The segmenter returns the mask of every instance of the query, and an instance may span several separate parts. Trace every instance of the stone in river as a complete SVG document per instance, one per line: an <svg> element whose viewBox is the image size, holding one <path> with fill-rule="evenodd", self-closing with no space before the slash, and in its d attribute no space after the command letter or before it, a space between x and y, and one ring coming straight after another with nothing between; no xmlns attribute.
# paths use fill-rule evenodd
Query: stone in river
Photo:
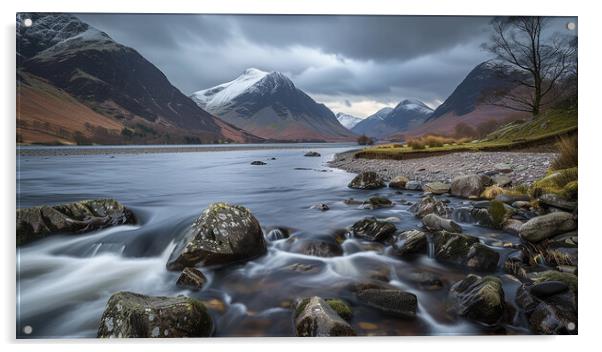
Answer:
<svg viewBox="0 0 602 352"><path fill-rule="evenodd" d="M179 287L188 288L194 290L200 290L204 285L207 281L207 279L203 273L197 269L192 267L186 267L182 272L176 283Z"/></svg>
<svg viewBox="0 0 602 352"><path fill-rule="evenodd" d="M410 230L402 233L397 237L397 241L393 244L393 248L396 254L402 257L414 254L426 254L427 248L427 236L424 232L417 230Z"/></svg>
<svg viewBox="0 0 602 352"><path fill-rule="evenodd" d="M499 254L494 250L480 243L474 243L470 248L466 256L465 262L465 266L471 269L486 272L484 271L492 272L496 270L499 259Z"/></svg>
<svg viewBox="0 0 602 352"><path fill-rule="evenodd" d="M414 294L396 289L390 289L370 288L362 290L356 293L358 301L385 314L403 318L416 318L417 302L417 298Z"/></svg>
<svg viewBox="0 0 602 352"><path fill-rule="evenodd" d="M363 172L356 176L348 185L349 188L360 189L376 189L385 187L385 182L377 173L369 171L371 172Z"/></svg>
<svg viewBox="0 0 602 352"><path fill-rule="evenodd" d="M319 157L322 155L319 153L314 151L310 151L306 153L303 155L306 157Z"/></svg>
<svg viewBox="0 0 602 352"><path fill-rule="evenodd" d="M548 206L568 211L574 211L577 207L577 202L573 201L566 200L556 195L552 194L543 194L538 198L540 205Z"/></svg>
<svg viewBox="0 0 602 352"><path fill-rule="evenodd" d="M334 257L343 255L343 250L341 246L335 241L329 241L317 239L307 239L295 237L288 240L292 243L290 250L291 252L303 254L311 256L322 257Z"/></svg>
<svg viewBox="0 0 602 352"><path fill-rule="evenodd" d="M513 171L512 166L506 163L499 163L494 165L495 171L496 171L500 173L509 173Z"/></svg>
<svg viewBox="0 0 602 352"><path fill-rule="evenodd" d="M422 222L425 227L429 230L434 231L438 231L443 230L451 232L458 233L462 232L462 227L458 224L452 220L443 218L431 213L422 218Z"/></svg>
<svg viewBox="0 0 602 352"><path fill-rule="evenodd" d="M433 194L437 194L438 195L448 193L450 189L450 184L439 182L431 182L423 185L423 189L425 192L429 192Z"/></svg>
<svg viewBox="0 0 602 352"><path fill-rule="evenodd" d="M432 213L440 216L446 218L450 217L452 214L452 209L448 207L446 203L430 195L422 198L420 202L415 204L411 206L409 210L413 213L419 218L422 218L427 215Z"/></svg>
<svg viewBox="0 0 602 352"><path fill-rule="evenodd" d="M533 218L521 226L520 233L520 237L525 240L532 242L538 242L556 235L571 231L577 229L577 224L572 214L559 211Z"/></svg>
<svg viewBox="0 0 602 352"><path fill-rule="evenodd" d="M17 209L16 220L16 242L17 246L23 245L50 235L60 233L83 233L93 231L112 226L137 223L133 213L125 206L113 199L98 199L96 200L87 200L64 204L51 206L46 205L37 207Z"/></svg>
<svg viewBox="0 0 602 352"><path fill-rule="evenodd" d="M410 190L418 191L422 191L422 184L420 181L410 180L412 181L408 181L405 185L405 189Z"/></svg>
<svg viewBox="0 0 602 352"><path fill-rule="evenodd" d="M348 323L340 316L336 312L326 301L319 297L315 296L302 299L296 303L293 317L296 336L303 337L334 336L354 336L357 334Z"/></svg>
<svg viewBox="0 0 602 352"><path fill-rule="evenodd" d="M119 292L112 295L101 318L97 336L101 338L115 337L124 338L151 338L206 337L211 336L213 329L213 322L203 303L195 299L182 296L174 297L153 297L130 292Z"/></svg>
<svg viewBox="0 0 602 352"><path fill-rule="evenodd" d="M262 230L258 221L248 209L242 206L223 203L213 203L193 222L188 234L177 246L172 253L167 264L168 270L181 270L185 267L199 265L220 265L249 260L265 254L267 249Z"/></svg>
<svg viewBox="0 0 602 352"><path fill-rule="evenodd" d="M569 288L567 284L561 281L543 281L539 283L536 283L530 287L530 293L535 296L542 298L554 295L554 294L561 293L568 290Z"/></svg>
<svg viewBox="0 0 602 352"><path fill-rule="evenodd" d="M465 176L460 176L453 179L451 184L450 193L455 196L459 197L468 198L476 198L480 196L487 186L491 185L492 181L488 176L482 175L467 175Z"/></svg>
<svg viewBox="0 0 602 352"><path fill-rule="evenodd" d="M352 225L351 229L351 233L355 236L361 238L373 241L378 241L382 242L388 240L396 231L396 227L393 223L385 221L381 221L373 217L369 217L359 221Z"/></svg>
<svg viewBox="0 0 602 352"><path fill-rule="evenodd" d="M464 279L456 283L450 288L449 297L451 304L450 310L459 315L491 326L501 320L505 310L505 302L504 293L501 280L499 278L492 276L481 277L473 274L470 274Z"/></svg>
<svg viewBox="0 0 602 352"><path fill-rule="evenodd" d="M402 176L401 175L394 178L394 179L389 182L389 187L392 188L401 189L405 189L406 185L409 181L408 177Z"/></svg>
<svg viewBox="0 0 602 352"><path fill-rule="evenodd" d="M363 202L362 207L366 209L372 209L389 208L394 206L394 203L385 197L380 196L376 196L368 199L367 201Z"/></svg>
<svg viewBox="0 0 602 352"><path fill-rule="evenodd" d="M253 161L252 160L251 165L266 165L268 164L262 161Z"/></svg>

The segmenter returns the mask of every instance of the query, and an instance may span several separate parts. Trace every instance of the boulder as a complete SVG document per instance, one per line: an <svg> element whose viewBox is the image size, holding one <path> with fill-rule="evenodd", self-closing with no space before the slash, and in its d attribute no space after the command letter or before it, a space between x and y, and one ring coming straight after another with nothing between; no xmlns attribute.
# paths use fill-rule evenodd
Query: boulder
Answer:
<svg viewBox="0 0 602 352"><path fill-rule="evenodd" d="M427 215L433 213L437 215L445 218L449 218L452 214L452 209L449 208L446 203L430 195L422 198L420 202L415 204L411 206L409 210L413 213L419 218L422 218Z"/></svg>
<svg viewBox="0 0 602 352"><path fill-rule="evenodd" d="M499 163L494 165L495 171L499 173L509 173L513 171L512 166L506 163Z"/></svg>
<svg viewBox="0 0 602 352"><path fill-rule="evenodd" d="M385 314L403 318L415 318L417 307L417 298L414 294L396 289L367 288L359 291L356 294L358 301Z"/></svg>
<svg viewBox="0 0 602 352"><path fill-rule="evenodd" d="M220 265L249 260L265 254L267 249L262 230L258 221L248 209L241 206L222 203L214 203L209 206L193 223L187 235L176 247L169 258L167 265L168 270L181 270L186 267L198 264L205 265Z"/></svg>
<svg viewBox="0 0 602 352"><path fill-rule="evenodd" d="M254 165L266 165L268 164L262 161L253 161L249 164Z"/></svg>
<svg viewBox="0 0 602 352"><path fill-rule="evenodd" d="M388 199L384 197L380 196L374 196L376 197L371 197L362 204L362 208L367 209L372 209L389 208L394 206L394 203Z"/></svg>
<svg viewBox="0 0 602 352"><path fill-rule="evenodd" d="M443 218L432 213L423 217L422 220L423 225L429 230L434 231L438 231L443 230L451 232L458 233L462 232L462 227L458 224L452 220Z"/></svg>
<svg viewBox="0 0 602 352"><path fill-rule="evenodd" d="M197 269L192 267L186 267L182 272L176 283L178 286L194 290L200 290L204 286L207 281L207 279L203 273Z"/></svg>
<svg viewBox="0 0 602 352"><path fill-rule="evenodd" d="M369 217L359 221L352 225L351 229L351 233L355 236L361 238L373 241L378 241L382 242L388 240L396 231L396 227L393 223L385 221L381 221L373 217Z"/></svg>
<svg viewBox="0 0 602 352"><path fill-rule="evenodd" d="M296 304L293 319L294 319L295 331L296 336L303 337L332 336L355 336L356 334L349 324L340 316L336 312L331 306L320 297L315 296L299 300Z"/></svg>
<svg viewBox="0 0 602 352"><path fill-rule="evenodd" d="M555 294L562 293L569 290L569 286L565 283L561 281L544 281L537 283L533 284L530 288L530 293L535 296L539 298L543 298L555 295Z"/></svg>
<svg viewBox="0 0 602 352"><path fill-rule="evenodd" d="M487 176L483 175L468 175L466 176L460 176L453 179L451 185L450 189L450 193L455 196L466 198L478 198L485 189L488 186L492 183L491 179Z"/></svg>
<svg viewBox="0 0 602 352"><path fill-rule="evenodd" d="M406 185L409 181L409 180L407 177L403 176L398 176L396 177L390 181L388 186L391 188L400 189L405 189Z"/></svg>
<svg viewBox="0 0 602 352"><path fill-rule="evenodd" d="M505 298L501 280L499 278L492 276L481 277L473 274L470 274L464 279L456 283L450 288L449 299L451 303L450 309L453 313L484 324L493 325L500 321L505 312Z"/></svg>
<svg viewBox="0 0 602 352"><path fill-rule="evenodd" d="M314 151L310 151L306 153L303 155L306 157L319 157L322 155L319 153Z"/></svg>
<svg viewBox="0 0 602 352"><path fill-rule="evenodd" d="M405 189L409 190L418 191L422 191L422 184L420 181L412 180L410 181L408 181L405 186Z"/></svg>
<svg viewBox="0 0 602 352"><path fill-rule="evenodd" d="M562 334L577 334L577 297L575 292L565 289L556 283L547 286L542 289L535 287L540 284L532 285L528 283L523 285L517 290L516 301L519 307L523 309L524 313L527 318L529 326L534 333L539 334L557 335Z"/></svg>
<svg viewBox="0 0 602 352"><path fill-rule="evenodd" d="M213 330L213 322L203 303L195 299L182 296L174 297L153 297L130 292L119 292L112 295L101 318L97 336L101 338L116 337L122 338L193 337L207 337L211 335Z"/></svg>
<svg viewBox="0 0 602 352"><path fill-rule="evenodd" d="M351 309L347 303L342 300L338 298L327 298L323 300L340 316L340 317L349 322L352 319L353 313Z"/></svg>
<svg viewBox="0 0 602 352"><path fill-rule="evenodd" d="M402 257L414 254L426 254L427 248L427 237L426 233L418 230L410 230L402 233L398 236L396 241L393 245L393 249L397 255Z"/></svg>
<svg viewBox="0 0 602 352"><path fill-rule="evenodd" d="M317 239L302 239L292 238L289 240L295 240L290 249L291 252L312 256L321 257L334 257L343 255L343 250L341 246L337 242L333 241L328 241Z"/></svg>
<svg viewBox="0 0 602 352"><path fill-rule="evenodd" d="M385 187L385 183L381 177L377 173L373 172L362 172L353 179L348 185L349 188L360 189L376 189L380 188Z"/></svg>
<svg viewBox="0 0 602 352"><path fill-rule="evenodd" d="M533 218L521 226L519 234L522 239L532 242L538 242L556 235L571 231L577 229L577 224L572 214L558 211Z"/></svg>
<svg viewBox="0 0 602 352"><path fill-rule="evenodd" d="M557 195L553 194L543 194L538 198L539 204L544 206L551 207L568 211L573 212L577 207L577 202L564 199Z"/></svg>
<svg viewBox="0 0 602 352"><path fill-rule="evenodd" d="M492 226L492 220L487 209L482 208L468 207L463 207L454 209L452 217L454 221L464 223L474 223L478 224L482 226Z"/></svg>
<svg viewBox="0 0 602 352"><path fill-rule="evenodd" d="M522 221L514 219L506 219L502 224L502 230L505 232L515 235L519 235L521 227L522 227L523 223Z"/></svg>
<svg viewBox="0 0 602 352"><path fill-rule="evenodd" d="M52 206L43 206L17 209L16 218L16 245L20 246L53 234L64 233L68 234L89 232L112 226L136 223L136 218L130 210L120 203L112 199L99 199L95 200L87 200Z"/></svg>
<svg viewBox="0 0 602 352"><path fill-rule="evenodd" d="M451 185L446 183L440 182L431 182L423 185L423 190L426 192L430 192L430 193L438 195L448 193L450 190Z"/></svg>
<svg viewBox="0 0 602 352"><path fill-rule="evenodd" d="M518 194L513 194L503 193L505 194L496 195L495 200L508 204L511 204L518 201L530 201L530 197L528 195Z"/></svg>
<svg viewBox="0 0 602 352"><path fill-rule="evenodd" d="M469 268L477 271L488 272L492 272L496 270L499 260L499 254L492 249L482 244L477 242L477 243L472 244L466 256L464 263L465 266Z"/></svg>

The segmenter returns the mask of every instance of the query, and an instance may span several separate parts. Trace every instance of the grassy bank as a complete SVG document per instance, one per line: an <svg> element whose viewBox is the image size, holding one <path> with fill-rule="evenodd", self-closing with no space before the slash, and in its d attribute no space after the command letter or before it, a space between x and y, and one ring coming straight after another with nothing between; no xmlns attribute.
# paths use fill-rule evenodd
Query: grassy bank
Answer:
<svg viewBox="0 0 602 352"><path fill-rule="evenodd" d="M578 129L576 109L555 109L547 112L538 118L527 121L516 121L502 126L482 139L470 142L460 141L449 141L445 144L432 146L426 145L418 149L410 144L402 144L398 143L375 146L363 149L355 154L355 158L380 159L393 159L398 160L425 157L463 151L508 151L554 145L560 136L575 135Z"/></svg>

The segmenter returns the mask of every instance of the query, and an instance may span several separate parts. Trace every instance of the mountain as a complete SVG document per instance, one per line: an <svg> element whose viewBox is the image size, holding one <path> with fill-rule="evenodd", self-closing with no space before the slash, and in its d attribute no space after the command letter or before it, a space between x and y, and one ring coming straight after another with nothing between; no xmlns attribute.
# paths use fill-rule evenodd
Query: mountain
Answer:
<svg viewBox="0 0 602 352"><path fill-rule="evenodd" d="M197 91L190 96L200 107L238 127L264 138L292 141L346 141L355 139L354 135L339 123L332 111L322 104L316 102L306 94L295 86L291 80L281 73L277 72L266 72L253 68L246 70L238 77L232 81L207 89Z"/></svg>
<svg viewBox="0 0 602 352"><path fill-rule="evenodd" d="M346 128L350 130L357 124L363 120L363 119L358 117L347 114L340 112L339 112L335 114L335 115L338 121Z"/></svg>
<svg viewBox="0 0 602 352"><path fill-rule="evenodd" d="M171 84L161 71L132 48L117 43L105 33L81 21L77 17L67 14L22 13L17 16L18 109L21 133L33 136L45 135L44 140L55 138L58 143L74 143L78 139L91 143L200 143L261 141L261 139L218 119L198 106ZM65 117L75 105L90 110L80 118L85 120L93 115L111 123L97 124L98 118L87 121L66 121ZM44 110L44 104L49 104L49 114L26 114L36 110ZM32 19L33 25L27 28L21 22L26 18ZM24 142L39 142L39 140L24 140ZM35 100L35 96L48 98ZM51 128L39 128L40 124ZM84 129L77 127L83 125Z"/></svg>
<svg viewBox="0 0 602 352"><path fill-rule="evenodd" d="M422 123L432 114L433 110L421 101L416 99L405 99L398 104L394 109L389 108L381 109L375 114L367 118L355 126L352 131L359 134L364 134L371 137L380 138L384 138L392 134L402 132L414 128Z"/></svg>
<svg viewBox="0 0 602 352"><path fill-rule="evenodd" d="M518 89L516 84L507 79L501 78L492 61L487 61L478 65L472 70L468 74L452 93L431 115L423 124L411 130L408 134L417 135L431 133L449 134L453 132L456 125L462 122L474 126L489 120L501 120L525 117L524 113L517 113L491 104L496 98L504 93L514 89Z"/></svg>

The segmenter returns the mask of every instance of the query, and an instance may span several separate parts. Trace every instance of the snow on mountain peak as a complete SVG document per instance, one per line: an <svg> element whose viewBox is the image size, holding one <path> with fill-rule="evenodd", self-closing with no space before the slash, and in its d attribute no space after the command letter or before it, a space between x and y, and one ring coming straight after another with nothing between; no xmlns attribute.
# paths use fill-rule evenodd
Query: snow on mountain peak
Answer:
<svg viewBox="0 0 602 352"><path fill-rule="evenodd" d="M219 109L230 102L233 99L246 91L262 79L270 74L255 68L247 68L240 76L233 80L208 89L198 91L193 93L190 97L201 107L210 111Z"/></svg>
<svg viewBox="0 0 602 352"><path fill-rule="evenodd" d="M339 112L335 114L335 115L340 124L349 129L353 128L356 125L364 119L358 117L340 112Z"/></svg>
<svg viewBox="0 0 602 352"><path fill-rule="evenodd" d="M417 99L404 99L403 101L399 103L395 109L399 109L412 110L421 112L426 113L430 113L434 110L428 106L421 101Z"/></svg>

